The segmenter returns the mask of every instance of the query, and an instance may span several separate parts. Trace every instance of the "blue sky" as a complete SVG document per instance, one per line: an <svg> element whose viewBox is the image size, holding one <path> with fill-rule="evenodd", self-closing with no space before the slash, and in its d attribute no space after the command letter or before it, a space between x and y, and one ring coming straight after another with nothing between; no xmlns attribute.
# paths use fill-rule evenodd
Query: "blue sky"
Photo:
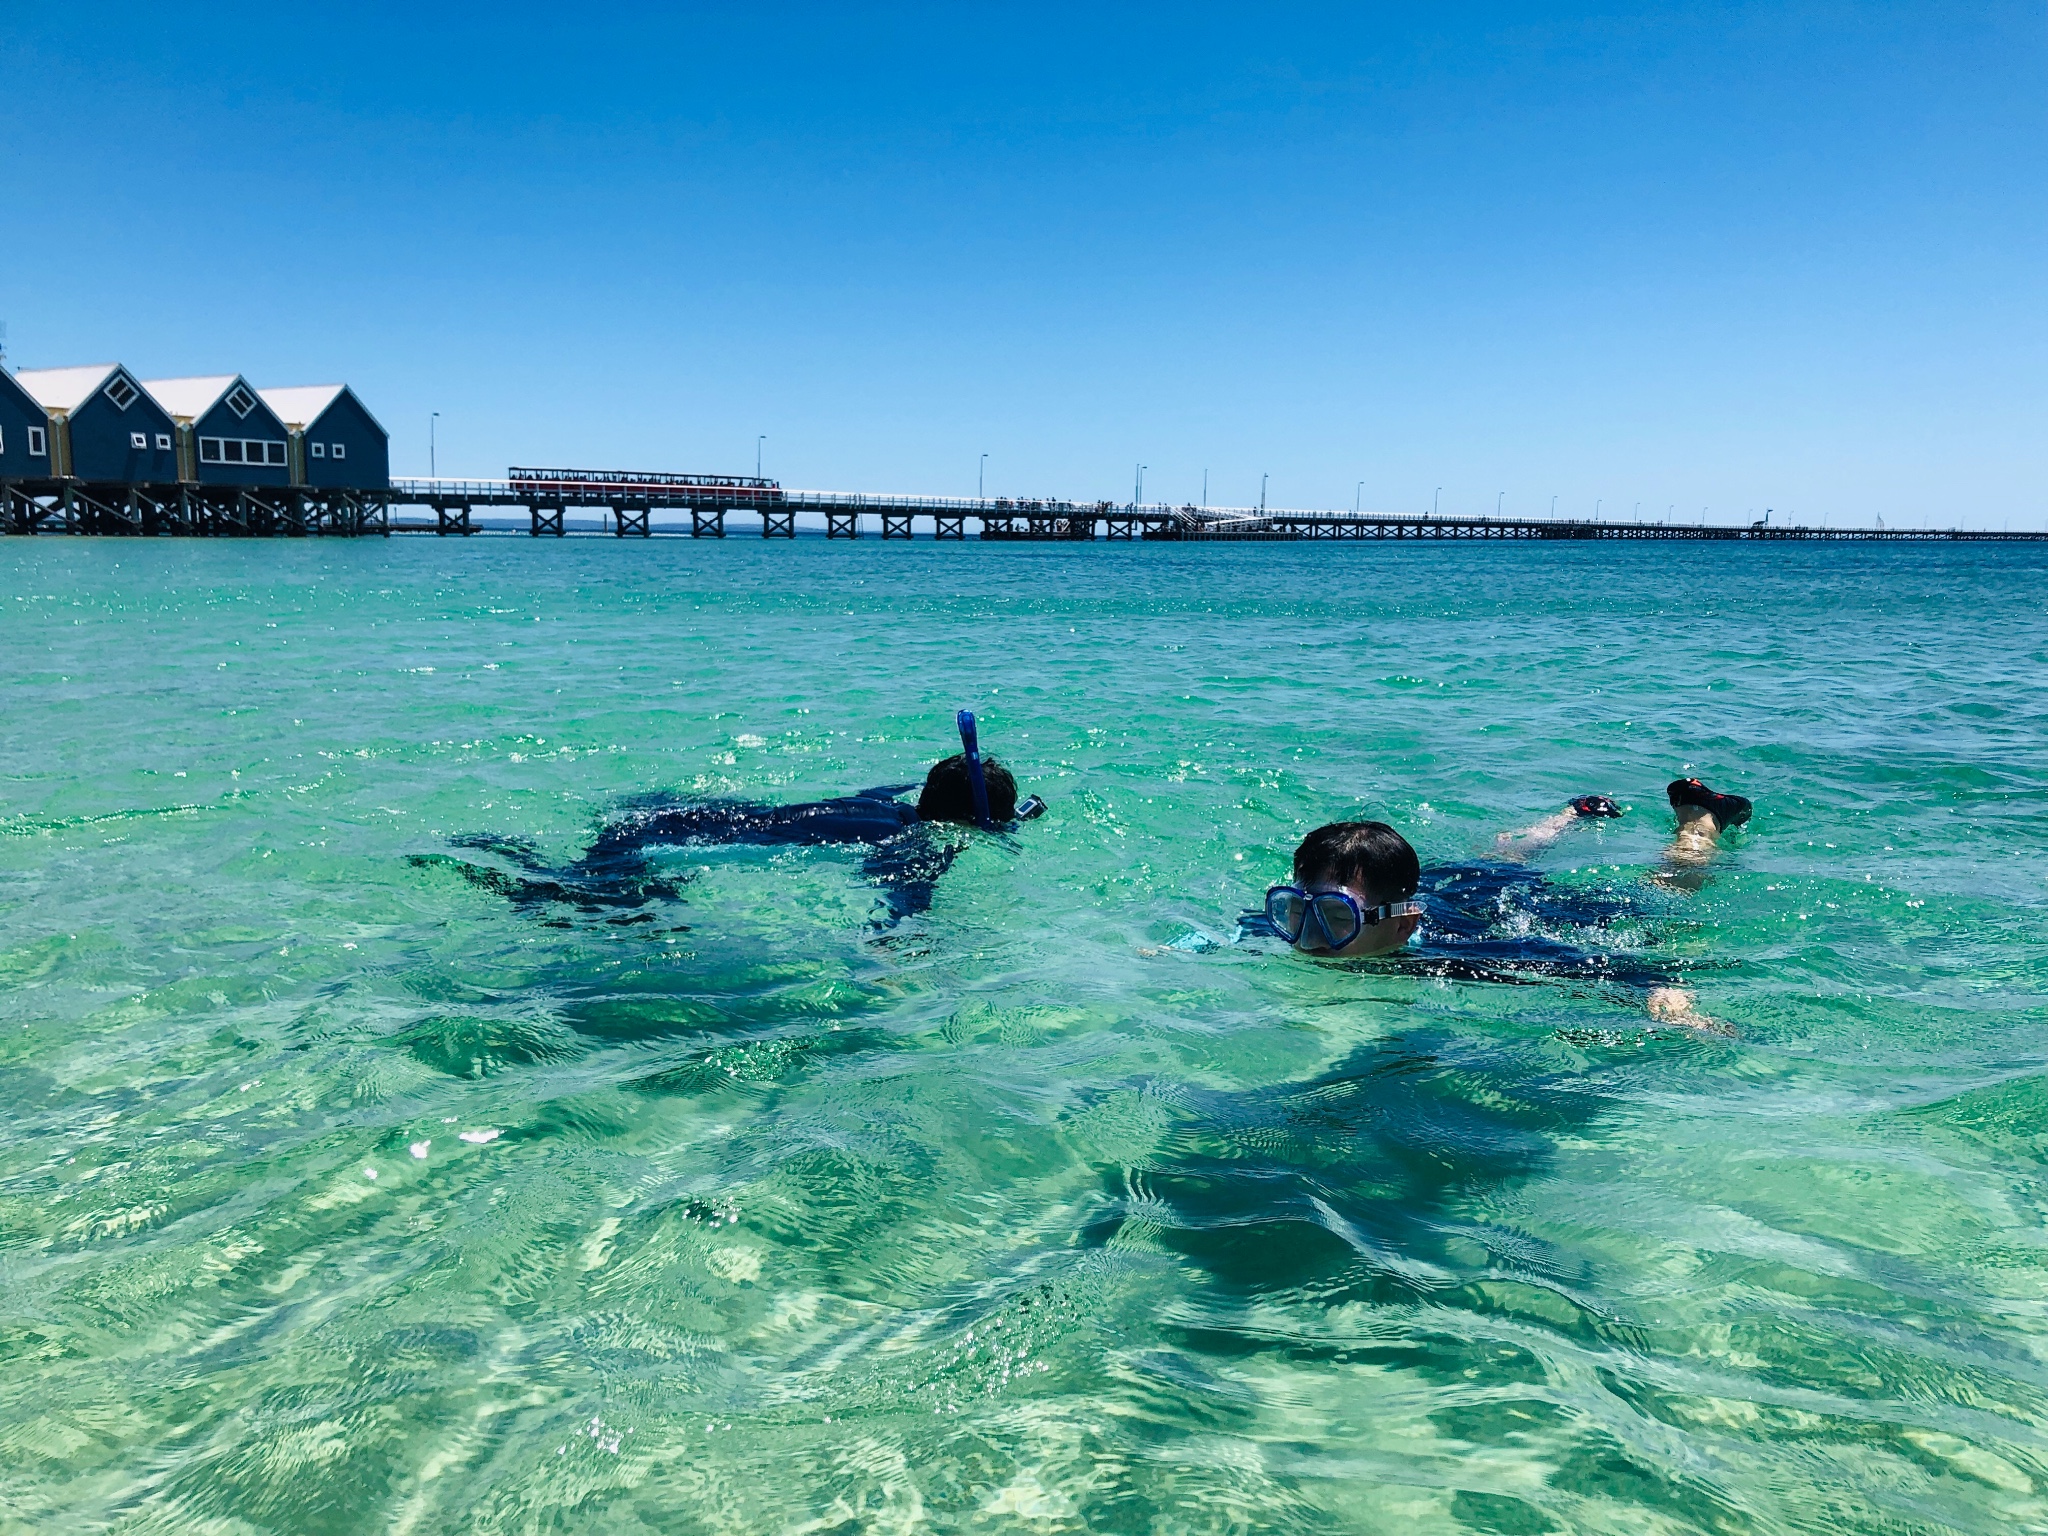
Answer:
<svg viewBox="0 0 2048 1536"><path fill-rule="evenodd" d="M2048 23L2039 5L676 7L33 7L14 3L0 26L8 239L0 245L0 306L15 367L120 359L147 375L241 370L260 384L349 380L391 429L396 471L426 471L428 412L438 410L441 473L501 474L508 463L751 471L760 433L766 470L791 486L970 493L984 451L991 493L1127 496L1142 460L1148 497L1256 501L1263 473L1273 504L1445 510L1708 515L2047 523Z"/></svg>

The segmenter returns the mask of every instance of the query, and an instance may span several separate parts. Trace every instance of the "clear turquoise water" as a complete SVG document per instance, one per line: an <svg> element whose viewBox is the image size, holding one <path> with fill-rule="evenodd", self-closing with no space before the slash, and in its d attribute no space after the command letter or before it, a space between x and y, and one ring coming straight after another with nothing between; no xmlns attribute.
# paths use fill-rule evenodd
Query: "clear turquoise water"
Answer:
<svg viewBox="0 0 2048 1536"><path fill-rule="evenodd" d="M2048 888L2048 557L2029 549L1040 548L495 541L205 544L46 540L0 545L0 1518L8 1529L259 1532L1394 1531L2048 1531ZM1734 1039L1655 1031L1619 996L1434 981L1173 941L1227 932L1313 824L1371 812L1449 860L1589 789L1635 807L1543 861L1561 879L1634 887L1664 845L1663 781L1686 767L1760 804L1698 894L1654 893L1650 929ZM877 942L854 859L830 853L690 855L687 899L652 925L548 924L409 856L475 831L528 836L566 858L623 797L656 789L802 798L918 775L966 704L1052 815L962 856L929 916Z"/></svg>

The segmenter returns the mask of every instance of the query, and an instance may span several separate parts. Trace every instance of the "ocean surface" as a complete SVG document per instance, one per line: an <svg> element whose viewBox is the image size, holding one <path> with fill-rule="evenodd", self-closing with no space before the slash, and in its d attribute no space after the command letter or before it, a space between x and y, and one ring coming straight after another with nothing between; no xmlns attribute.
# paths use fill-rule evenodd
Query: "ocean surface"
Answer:
<svg viewBox="0 0 2048 1536"><path fill-rule="evenodd" d="M143 1532L2017 1532L2048 1531L2048 560L2041 547L856 546L725 541L4 542L0 563L0 1530ZM1388 819L1436 866L1492 856L1495 836L1597 790L1629 814L1572 830L1534 867L1627 918L1578 934L1510 905L1502 929L1658 958L1728 1033L1656 1027L1626 986L1447 980L1406 963L1321 964L1232 937L1305 831L1329 819ZM459 837L522 838L564 862L636 796L804 799L922 777L964 705L1050 814L1008 836L975 835L922 917L882 926L856 851L693 849L666 856L680 897L630 911L516 906L455 870ZM1700 881L1670 877L1664 782L1691 772L1758 805Z"/></svg>

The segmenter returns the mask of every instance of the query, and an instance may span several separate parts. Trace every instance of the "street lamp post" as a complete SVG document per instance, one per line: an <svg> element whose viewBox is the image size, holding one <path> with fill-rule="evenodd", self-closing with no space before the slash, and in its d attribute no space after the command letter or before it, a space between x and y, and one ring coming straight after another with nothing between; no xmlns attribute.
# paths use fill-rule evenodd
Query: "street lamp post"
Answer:
<svg viewBox="0 0 2048 1536"><path fill-rule="evenodd" d="M438 478L437 463L436 426L439 412L432 412L430 416L430 478Z"/></svg>
<svg viewBox="0 0 2048 1536"><path fill-rule="evenodd" d="M762 463L762 445L765 441L765 435L757 435L757 454L756 475L757 479L761 477Z"/></svg>
<svg viewBox="0 0 2048 1536"><path fill-rule="evenodd" d="M1555 518L1556 505L1558 498L1554 493L1551 501L1550 516L1554 521Z"/></svg>
<svg viewBox="0 0 2048 1536"><path fill-rule="evenodd" d="M1497 520L1501 517L1502 504L1504 501L1504 491L1500 491L1497 496L1496 518Z"/></svg>
<svg viewBox="0 0 2048 1536"><path fill-rule="evenodd" d="M1141 463L1136 466L1134 492L1134 506L1142 505L1142 474L1148 466Z"/></svg>
<svg viewBox="0 0 2048 1536"><path fill-rule="evenodd" d="M980 455L980 463L978 471L977 488L977 498L981 499L985 494L985 472L986 460L989 455L985 452Z"/></svg>
<svg viewBox="0 0 2048 1536"><path fill-rule="evenodd" d="M1202 505L1206 509L1208 502L1208 471L1205 467L1203 471L1203 480Z"/></svg>
<svg viewBox="0 0 2048 1536"><path fill-rule="evenodd" d="M1354 514L1357 515L1362 509L1362 480L1357 483L1354 501Z"/></svg>
<svg viewBox="0 0 2048 1536"><path fill-rule="evenodd" d="M1437 487L1433 496L1432 509L1432 518L1437 516L1441 487Z"/></svg>
<svg viewBox="0 0 2048 1536"><path fill-rule="evenodd" d="M1266 509L1267 495L1267 483L1269 476L1262 472L1260 504L1260 511L1262 515Z"/></svg>

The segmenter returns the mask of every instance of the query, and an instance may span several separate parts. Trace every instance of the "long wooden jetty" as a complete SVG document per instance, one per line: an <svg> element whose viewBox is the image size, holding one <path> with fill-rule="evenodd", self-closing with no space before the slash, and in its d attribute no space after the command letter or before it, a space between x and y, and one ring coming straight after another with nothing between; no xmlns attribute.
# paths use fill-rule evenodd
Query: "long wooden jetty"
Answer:
<svg viewBox="0 0 2048 1536"><path fill-rule="evenodd" d="M735 532L794 539L800 514L819 519L826 538L859 538L871 528L885 540L911 538L921 522L936 539L994 540L1087 542L1100 538L1163 541L1446 540L1889 541L2045 541L2048 532L1949 528L1831 528L1760 520L1743 524L1459 516L992 497L971 498L795 490L765 478L514 467L504 479L394 479L387 490L337 492L197 486L110 486L70 480L0 484L0 528L9 533L259 536L521 533L535 538L594 533L619 538L676 535L721 539ZM491 527L478 516L499 509L524 513L524 519ZM572 525L571 511L599 512L595 526Z"/></svg>
<svg viewBox="0 0 2048 1536"><path fill-rule="evenodd" d="M857 538L870 526L884 539L910 539L919 520L927 523L936 539L966 539L970 523L984 540L1089 541L1099 538L1180 541L1264 541L1432 539L1825 540L2048 540L2048 531L2012 532L1961 529L1835 529L1760 521L1740 525L1607 520L1480 518L1434 515L981 497L973 498L793 490L769 479L514 468L505 480L393 480L391 507L432 513L432 520L391 518L387 530L461 536L481 531L477 509L516 508L527 512L527 527L504 530L557 538L572 532L565 515L572 509L599 510L603 519L591 532L631 538L665 534L723 538L730 530L793 539L798 513L821 517L826 538ZM660 512L675 514L673 523L656 523Z"/></svg>

